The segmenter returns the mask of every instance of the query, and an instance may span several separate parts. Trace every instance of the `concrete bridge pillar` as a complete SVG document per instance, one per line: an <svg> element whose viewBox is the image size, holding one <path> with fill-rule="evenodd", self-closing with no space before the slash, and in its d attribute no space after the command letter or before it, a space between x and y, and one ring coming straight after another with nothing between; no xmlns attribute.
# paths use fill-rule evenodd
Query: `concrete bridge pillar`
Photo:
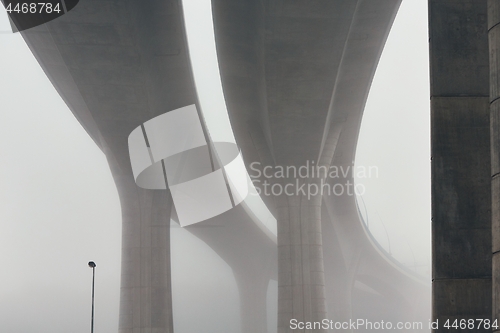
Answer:
<svg viewBox="0 0 500 333"><path fill-rule="evenodd" d="M492 268L493 272L492 279L492 319L500 321L500 1L496 0L490 0L488 3L488 22L490 58L490 85L491 139L491 171L492 203ZM492 331L499 331L499 329L495 329Z"/></svg>
<svg viewBox="0 0 500 333"><path fill-rule="evenodd" d="M291 332L290 321L294 319L300 322L308 322L321 321L327 317L324 269L321 226L321 195L308 196L307 187L310 182L303 180L299 185L305 184L306 194L290 195L285 194L277 198L278 228L278 333ZM305 330L293 330L293 332L325 332L321 329ZM284 182L283 186L289 183Z"/></svg>
<svg viewBox="0 0 500 333"><path fill-rule="evenodd" d="M162 190L147 190L137 187L130 177L124 178L114 175L119 193L122 210L122 250L119 333L153 332L158 333L173 333L171 277L170 240L170 213L172 202L169 192Z"/></svg>
<svg viewBox="0 0 500 333"><path fill-rule="evenodd" d="M239 291L241 323L242 333L253 333L258 332L267 333L267 291L269 283L269 279L264 277L258 272L253 273L246 270L243 271L235 270L233 266L233 270L238 289Z"/></svg>
<svg viewBox="0 0 500 333"><path fill-rule="evenodd" d="M459 0L455 1L431 0L429 4L429 17L431 84L432 221L433 267L433 321L439 320L439 328L433 332L450 332L443 326L448 320L490 319L491 315L491 209L489 84L487 0ZM486 332L492 329L476 328L474 332Z"/></svg>

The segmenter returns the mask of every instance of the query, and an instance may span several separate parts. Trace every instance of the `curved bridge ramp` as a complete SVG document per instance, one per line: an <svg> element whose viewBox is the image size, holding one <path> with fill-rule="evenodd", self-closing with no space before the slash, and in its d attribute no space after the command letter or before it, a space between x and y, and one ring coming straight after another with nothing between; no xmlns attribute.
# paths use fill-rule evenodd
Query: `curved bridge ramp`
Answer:
<svg viewBox="0 0 500 333"><path fill-rule="evenodd" d="M45 72L72 112L107 157L121 199L123 224L120 332L173 332L170 273L169 226L171 217L176 218L175 204L169 191L158 189L145 189L137 186L130 159L128 140L130 134L144 123L169 111L193 105L200 109L187 48L181 5L178 1L102 1L86 0L63 16L43 25L21 32ZM378 60L399 5L400 0L234 1L212 0L214 26L221 78L230 120L246 169L251 174L251 163L258 162L261 167L289 166L298 168L311 161L324 166L352 164L364 105ZM293 195L261 195L277 222L277 236L262 226L262 216L245 201L221 214L184 227L208 244L232 267L240 292L242 332L266 332L265 296L269 279L278 279L278 332L290 332L289 320L312 321L328 318L341 321L353 318L408 320L420 320L419 308L430 286L389 258L366 231L359 216L354 196L306 195L297 192ZM305 186L326 182L333 186L337 180L313 177L299 180ZM271 183L285 186L297 178L273 179ZM207 146L215 144L207 137ZM266 177L252 179L264 182Z"/></svg>

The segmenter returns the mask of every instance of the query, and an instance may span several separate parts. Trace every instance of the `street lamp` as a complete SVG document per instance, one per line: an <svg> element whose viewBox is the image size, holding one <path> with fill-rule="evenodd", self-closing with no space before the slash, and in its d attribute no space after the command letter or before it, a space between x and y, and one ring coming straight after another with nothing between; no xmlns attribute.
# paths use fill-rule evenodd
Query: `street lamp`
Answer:
<svg viewBox="0 0 500 333"><path fill-rule="evenodd" d="M96 265L95 262L91 261L88 264L88 266L92 268L93 273L92 284L92 303L91 322L91 333L93 333L94 319L94 289L95 273L95 269Z"/></svg>

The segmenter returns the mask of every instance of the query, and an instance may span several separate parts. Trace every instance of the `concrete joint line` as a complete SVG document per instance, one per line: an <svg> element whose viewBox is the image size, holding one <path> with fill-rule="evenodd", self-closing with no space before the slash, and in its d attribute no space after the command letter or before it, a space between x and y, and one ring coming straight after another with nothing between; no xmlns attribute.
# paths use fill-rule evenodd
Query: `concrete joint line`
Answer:
<svg viewBox="0 0 500 333"><path fill-rule="evenodd" d="M464 278L442 278L432 279L432 282L452 280L489 280L493 277L491 276L484 276L482 277Z"/></svg>
<svg viewBox="0 0 500 333"><path fill-rule="evenodd" d="M481 95L473 94L475 95L461 94L458 94L454 95L433 95L431 96L431 100L434 98L488 98L491 96L487 95Z"/></svg>

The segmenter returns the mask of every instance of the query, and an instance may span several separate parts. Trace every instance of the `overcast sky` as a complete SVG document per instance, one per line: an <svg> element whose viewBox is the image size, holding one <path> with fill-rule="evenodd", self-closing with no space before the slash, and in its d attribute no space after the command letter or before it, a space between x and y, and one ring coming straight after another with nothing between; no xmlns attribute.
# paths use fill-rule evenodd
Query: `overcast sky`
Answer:
<svg viewBox="0 0 500 333"><path fill-rule="evenodd" d="M3 332L22 333L73 333L88 332L90 323L90 305L91 269L86 265L89 260L96 261L96 332L117 332L120 267L121 215L117 192L104 156L73 116L51 85L19 34L12 34L3 7L0 13L0 123L4 127L0 133L0 260L2 267L0 290L0 321ZM371 231L381 244L403 263L410 266L416 263L420 272L429 272L430 252L430 153L428 65L426 0L404 0L377 71L364 116L357 153L357 165L376 165L379 170L379 178L362 180L367 190L364 199ZM231 270L208 246L180 228L173 228L172 235L174 309L176 333L201 332L198 327L204 327L203 333L238 333L239 329L237 302L238 294ZM276 285L273 281L270 293L276 292ZM225 321L224 331L216 323ZM198 321L189 320L195 315Z"/></svg>
<svg viewBox="0 0 500 333"><path fill-rule="evenodd" d="M418 272L430 275L431 232L430 161L430 108L428 47L427 0L404 0L390 34L375 76L364 113L357 149L356 164L360 166L377 166L379 173L379 178L359 179L366 187L366 193L363 198L367 209L370 229L381 245L389 252L389 245L394 257L403 263L414 268L416 262ZM361 201L362 213L364 207Z"/></svg>

